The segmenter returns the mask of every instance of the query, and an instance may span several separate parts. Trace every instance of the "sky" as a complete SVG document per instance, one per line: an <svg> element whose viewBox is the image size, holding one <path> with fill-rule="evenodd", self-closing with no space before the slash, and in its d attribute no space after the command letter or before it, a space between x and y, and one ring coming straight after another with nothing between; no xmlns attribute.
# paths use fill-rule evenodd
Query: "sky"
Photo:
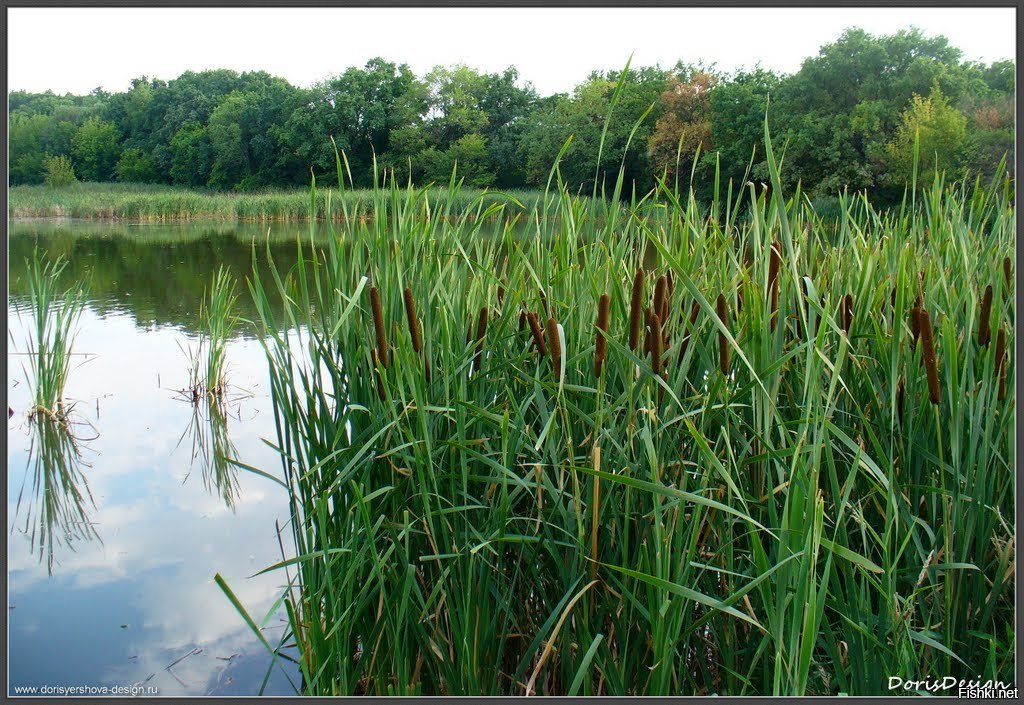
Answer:
<svg viewBox="0 0 1024 705"><path fill-rule="evenodd" d="M131 79L142 75L169 80L188 70L228 68L240 71L263 70L304 87L377 56L408 65L421 76L434 66L462 63L482 71L499 71L513 64L541 95L570 91L594 69L618 69L633 55L633 65L674 65L677 60L714 64L723 71L760 66L791 74L804 58L815 55L821 45L835 40L846 27L859 26L874 34L887 34L915 25L928 35L943 34L964 51L965 59L988 62L1016 57L1014 8L888 8L866 9L834 8L699 8L525 9L290 8L244 9L208 8L80 9L8 8L8 89L83 94L99 87L111 92L127 90Z"/></svg>

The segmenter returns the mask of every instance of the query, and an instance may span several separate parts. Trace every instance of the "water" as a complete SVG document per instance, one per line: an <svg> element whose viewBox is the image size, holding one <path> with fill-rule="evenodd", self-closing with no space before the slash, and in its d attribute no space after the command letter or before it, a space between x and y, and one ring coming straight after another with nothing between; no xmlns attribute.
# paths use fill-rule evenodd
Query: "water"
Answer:
<svg viewBox="0 0 1024 705"><path fill-rule="evenodd" d="M280 522L285 550L291 552L284 490L268 480L214 460L213 449L235 453L239 461L276 473L280 463L263 440L275 438L262 347L247 328L227 345L228 379L233 389L224 418L180 398L178 391L188 385L188 349L197 345L196 314L202 294L220 263L241 278L251 269L251 241L268 235L264 226L138 225L32 221L11 223L9 234L8 397L15 414L8 420L9 695L18 687L146 685L165 695L241 695L258 693L272 660L212 579L219 571L256 620L261 621L280 594L284 573L248 577L282 559L274 522ZM27 303L24 260L37 248L47 258L61 254L69 260L68 274L88 282L88 302L79 324L67 397L76 401L74 433L42 435L27 418L30 395L22 367L32 315ZM304 226L272 227L273 256L287 266L295 258L294 238ZM292 694L299 681L296 667L273 668L265 688L268 694ZM284 633L283 613L268 617L264 636L275 645ZM240 282L239 314L252 317L244 282Z"/></svg>

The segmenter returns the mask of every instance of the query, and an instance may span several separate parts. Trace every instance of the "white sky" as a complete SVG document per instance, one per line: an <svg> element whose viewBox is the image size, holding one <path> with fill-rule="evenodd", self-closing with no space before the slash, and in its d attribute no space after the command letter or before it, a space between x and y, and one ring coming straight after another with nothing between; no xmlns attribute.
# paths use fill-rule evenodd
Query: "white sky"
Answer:
<svg viewBox="0 0 1024 705"><path fill-rule="evenodd" d="M972 60L988 62L1016 57L1014 8L935 9L927 8L858 9L841 8L707 9L520 9L367 9L321 8L225 9L221 8L71 9L8 8L9 89L85 93L98 86L112 92L128 89L132 78L142 75L170 80L186 70L228 68L240 71L262 69L303 87L376 56L408 64L419 76L437 64L464 63L479 70L497 71L514 64L542 95L570 90L592 70L621 68L632 51L635 65L673 65L677 59L714 63L723 70L760 65L784 72L797 71L801 61L838 36L847 26L859 26L874 34L886 34L915 25L928 34L944 34Z"/></svg>

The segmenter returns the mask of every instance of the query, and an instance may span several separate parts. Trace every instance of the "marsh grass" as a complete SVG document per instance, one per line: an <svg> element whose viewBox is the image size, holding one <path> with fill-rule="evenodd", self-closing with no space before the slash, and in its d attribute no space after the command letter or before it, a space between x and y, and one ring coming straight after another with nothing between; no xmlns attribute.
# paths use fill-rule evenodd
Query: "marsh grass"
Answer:
<svg viewBox="0 0 1024 705"><path fill-rule="evenodd" d="M1012 252L1015 215L1005 185L934 184L908 193L904 208L878 213L863 195L839 197L840 219L827 225L800 191L785 198L766 126L771 193L731 185L705 210L690 193L662 183L655 194L632 197L627 207L586 205L562 187L556 164L550 189L527 217L531 233L482 238L479 223L502 209L501 204L458 206L456 179L444 195L383 184L372 194L372 219L338 199L341 228L321 246L299 251L297 266L249 281L265 341L281 471L250 468L288 492L293 552L265 570L280 572L290 630L280 644L271 646L222 577L218 583L270 651L298 662L307 694L485 694L660 695L885 694L889 675L1014 679L1014 395L1000 396L1001 375L1012 390L1014 369L976 339L980 292L993 285L992 324L1013 338L1013 298L999 263ZM653 359L640 350L643 309L651 300L644 273L671 273L664 319L647 328L653 349L664 345L654 328L677 331ZM928 349L922 359L914 310L928 313ZM487 310L485 345L472 344L472 326ZM414 300L419 329L409 329L409 300ZM338 156L339 192L344 188L343 154ZM504 303L491 309L500 285Z"/></svg>

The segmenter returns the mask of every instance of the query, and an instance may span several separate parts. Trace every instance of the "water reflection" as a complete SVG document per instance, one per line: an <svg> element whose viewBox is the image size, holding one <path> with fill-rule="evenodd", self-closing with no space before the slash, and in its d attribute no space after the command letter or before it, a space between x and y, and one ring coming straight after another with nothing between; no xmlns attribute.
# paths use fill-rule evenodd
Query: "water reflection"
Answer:
<svg viewBox="0 0 1024 705"><path fill-rule="evenodd" d="M48 573L52 575L56 546L74 550L77 544L100 538L88 513L96 506L84 471L90 465L82 459L86 444L96 438L95 429L87 420L79 419L72 408L66 415L59 417L48 414L41 410L33 412L26 420L30 441L27 463L22 484L16 498L12 531L19 532L28 538L33 553L38 553L40 562L45 562Z"/></svg>
<svg viewBox="0 0 1024 705"><path fill-rule="evenodd" d="M41 251L70 256L69 273L87 276L93 290L79 323L76 350L89 355L89 364L72 371L64 394L77 402L74 417L79 424L66 429L25 422L32 402L29 386L12 376L20 371L19 358L9 355L8 404L16 413L8 419L8 513L11 529L8 540L9 688L53 684L122 685L142 683L159 688L160 695L242 695L258 693L271 661L212 579L219 571L251 612L263 619L281 592L279 575L252 576L281 557L274 523L288 519L287 498L269 481L231 466L228 458L257 467L278 467L277 454L262 441L275 437L262 347L250 334L233 337L225 348L233 383L248 394L220 407L182 403L172 392L189 384L180 348L198 344L196 313L204 289L221 259L234 263L242 277L251 265L249 243L224 233L216 244L183 236L163 243L119 242L96 225L78 237L74 227L61 226L53 239L36 225L28 237L17 224L9 230L11 294L8 307L9 339L22 341L32 316L18 314L26 302L23 263L37 241ZM272 694L294 694L286 676L275 666L265 691ZM264 626L267 639L275 644L284 631L283 615L271 613Z"/></svg>

